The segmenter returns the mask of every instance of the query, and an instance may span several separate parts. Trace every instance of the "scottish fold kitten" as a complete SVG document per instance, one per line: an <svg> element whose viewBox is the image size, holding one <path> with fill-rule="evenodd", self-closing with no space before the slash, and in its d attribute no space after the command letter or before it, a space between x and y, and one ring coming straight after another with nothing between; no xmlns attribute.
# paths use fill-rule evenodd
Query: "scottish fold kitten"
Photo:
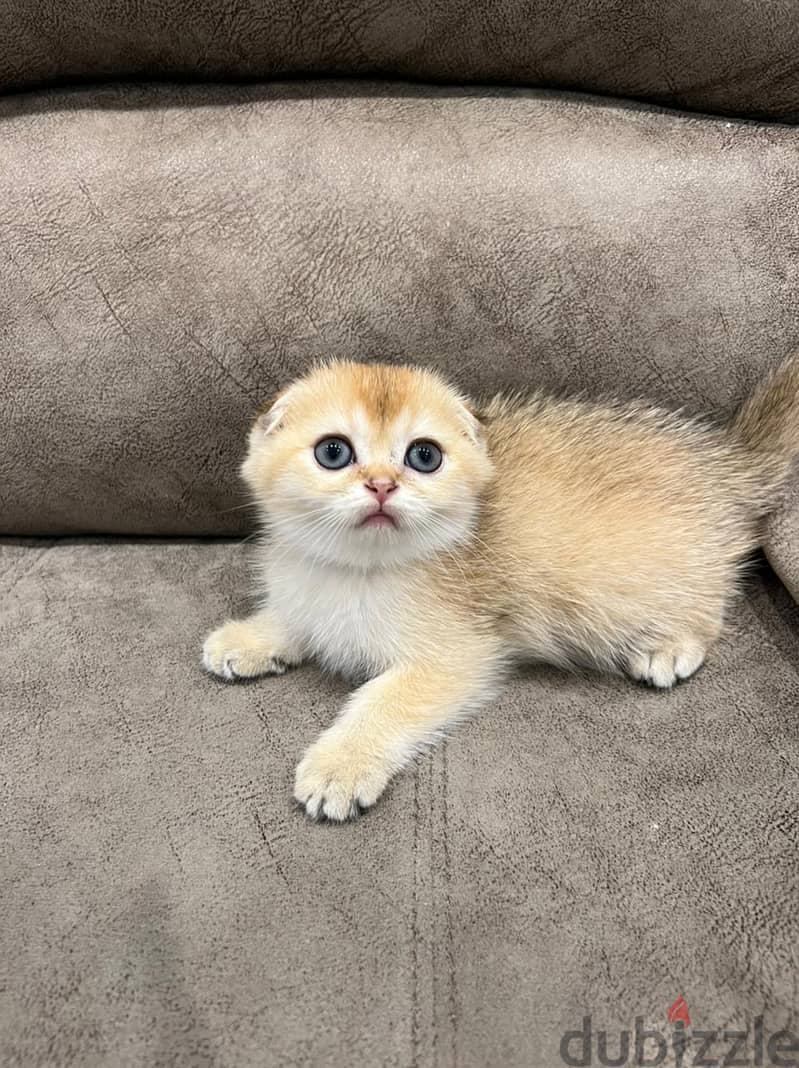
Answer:
<svg viewBox="0 0 799 1068"><path fill-rule="evenodd" d="M562 665L588 663L665 689L696 672L719 633L741 559L758 544L760 527L799 447L799 358L787 363L755 393L729 427L715 428L649 407L548 398L498 398L480 409L431 371L408 367L333 363L317 368L282 392L254 422L242 474L264 516L268 536L261 545L263 607L248 619L226 623L208 637L203 650L204 667L227 680L280 672L309 658L361 682L332 725L308 749L296 770L295 797L311 816L343 821L376 802L391 777L422 748L491 696L514 661L527 657Z"/></svg>

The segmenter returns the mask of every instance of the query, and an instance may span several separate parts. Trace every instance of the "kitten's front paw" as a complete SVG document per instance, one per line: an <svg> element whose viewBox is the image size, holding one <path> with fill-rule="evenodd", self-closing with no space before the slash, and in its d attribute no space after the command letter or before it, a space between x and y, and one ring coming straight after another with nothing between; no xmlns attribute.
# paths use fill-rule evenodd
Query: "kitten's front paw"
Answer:
<svg viewBox="0 0 799 1068"><path fill-rule="evenodd" d="M266 643L263 636L246 621L233 621L225 624L210 634L203 646L202 662L206 670L220 677L230 681L242 678L251 678L266 674L283 674L286 670L286 664L272 653L271 647Z"/></svg>
<svg viewBox="0 0 799 1068"><path fill-rule="evenodd" d="M385 789L392 772L386 761L364 753L350 740L330 736L332 732L327 732L309 749L296 769L294 796L313 819L324 817L334 821L343 821L359 815L362 810L374 804Z"/></svg>

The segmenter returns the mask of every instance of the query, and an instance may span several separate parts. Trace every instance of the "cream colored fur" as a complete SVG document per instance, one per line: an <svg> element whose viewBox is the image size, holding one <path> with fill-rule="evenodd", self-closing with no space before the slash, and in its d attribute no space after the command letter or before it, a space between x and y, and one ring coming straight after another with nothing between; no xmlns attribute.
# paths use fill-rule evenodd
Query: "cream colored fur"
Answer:
<svg viewBox="0 0 799 1068"><path fill-rule="evenodd" d="M436 375L414 368L333 363L317 369L282 393L255 422L242 472L269 530L260 550L264 607L247 620L228 622L208 637L202 655L207 669L227 679L278 672L311 656L332 670L363 681L331 727L309 748L296 770L295 796L311 816L343 820L374 803L390 779L420 749L493 694L512 661L525 658L619 670L657 687L668 687L697 670L720 630L741 560L758 544L760 525L799 447L799 365L794 359L761 388L728 429L711 427L651 408L546 398L498 398L479 411ZM331 434L347 438L356 458L344 470L325 470L314 458L314 445ZM445 457L439 471L424 475L403 463L409 445L420 438L438 443ZM390 478L398 485L386 502L396 526L359 525L376 507L365 482Z"/></svg>

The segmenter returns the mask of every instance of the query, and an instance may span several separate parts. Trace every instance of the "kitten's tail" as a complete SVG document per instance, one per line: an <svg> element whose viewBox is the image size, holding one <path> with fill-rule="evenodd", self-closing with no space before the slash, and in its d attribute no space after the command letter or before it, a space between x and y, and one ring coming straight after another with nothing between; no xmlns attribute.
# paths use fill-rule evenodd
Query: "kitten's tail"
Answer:
<svg viewBox="0 0 799 1068"><path fill-rule="evenodd" d="M783 478L788 474L793 461L799 454L799 352L784 362L777 370L758 385L752 395L742 406L730 425L730 431L760 458L766 466Z"/></svg>

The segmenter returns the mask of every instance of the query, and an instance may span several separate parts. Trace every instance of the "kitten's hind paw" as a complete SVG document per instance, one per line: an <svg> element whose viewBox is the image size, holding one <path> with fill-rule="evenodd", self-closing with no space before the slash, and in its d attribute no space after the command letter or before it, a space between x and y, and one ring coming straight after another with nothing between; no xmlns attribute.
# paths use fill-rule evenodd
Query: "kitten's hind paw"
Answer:
<svg viewBox="0 0 799 1068"><path fill-rule="evenodd" d="M695 673L705 660L706 649L693 638L669 643L651 652L639 652L631 655L627 662L627 671L631 677L658 688L670 688L679 680L688 678Z"/></svg>
<svg viewBox="0 0 799 1068"><path fill-rule="evenodd" d="M246 621L233 621L225 624L210 634L203 646L202 661L204 668L209 672L228 681L251 678L267 674L281 674L286 671L287 663L272 654L271 645L267 644L262 635Z"/></svg>

